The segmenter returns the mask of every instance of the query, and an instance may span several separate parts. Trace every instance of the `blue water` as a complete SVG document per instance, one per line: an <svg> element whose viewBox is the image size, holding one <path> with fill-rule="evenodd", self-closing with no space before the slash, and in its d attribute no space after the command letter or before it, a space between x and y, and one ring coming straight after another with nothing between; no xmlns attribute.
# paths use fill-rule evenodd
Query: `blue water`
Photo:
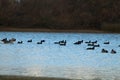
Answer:
<svg viewBox="0 0 120 80"><path fill-rule="evenodd" d="M6 36L9 40L11 38L15 38L18 40L12 44L4 44L0 41L0 75L16 75L35 76L55 77L69 78L76 79L81 79L85 80L89 79L100 78L103 80L119 80L120 78L119 76L120 72L120 47L117 46L120 45L120 34L109 34L81 33L57 33L37 32L0 32L0 39L6 38ZM89 40L93 41L97 40L100 45L100 47L94 49L96 50L86 50L88 47L85 41L89 41ZM59 41L61 40L66 40L67 42L66 46L61 46L57 44L54 44L54 42ZM74 45L73 43L79 40L83 40L83 43L80 45ZM108 53L100 53L103 48L108 50ZM110 53L111 49L112 49L116 50L117 54L112 54ZM38 40L39 42L40 40L44 40L46 41L42 44L37 44ZM23 44L17 44L17 42L23 40ZM102 44L106 41L110 41L110 44ZM33 41L32 43L28 43L27 40L29 40L32 39Z"/></svg>

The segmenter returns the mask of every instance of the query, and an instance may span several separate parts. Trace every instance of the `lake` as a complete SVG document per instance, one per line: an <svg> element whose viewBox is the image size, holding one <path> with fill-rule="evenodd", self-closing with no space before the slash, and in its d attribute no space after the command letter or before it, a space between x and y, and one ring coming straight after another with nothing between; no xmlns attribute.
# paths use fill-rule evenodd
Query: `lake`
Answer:
<svg viewBox="0 0 120 80"><path fill-rule="evenodd" d="M0 40L6 38L8 39L15 38L17 42L5 44L1 41L0 42L0 75L17 75L43 77L49 77L68 78L73 79L92 80L90 79L99 80L120 80L120 75L119 77L120 71L120 34L116 34L98 33L59 33L39 32L0 32ZM87 50L87 48L92 48L85 42L90 42L88 41L93 42L98 41L94 44L98 45L99 44L100 46L93 49ZM55 42L59 42L60 41L66 41L66 45L63 45L55 44ZM80 43L82 44L73 44L76 42L80 41L82 40L84 41ZM41 44L37 44L37 42L41 42L39 41L43 40L45 41ZM102 52L102 48L108 51L108 53ZM18 45L18 41L23 41L23 43ZM116 53L111 53L112 49L116 51ZM27 41L32 39L32 42L27 42ZM104 42L109 42L109 44L104 44Z"/></svg>

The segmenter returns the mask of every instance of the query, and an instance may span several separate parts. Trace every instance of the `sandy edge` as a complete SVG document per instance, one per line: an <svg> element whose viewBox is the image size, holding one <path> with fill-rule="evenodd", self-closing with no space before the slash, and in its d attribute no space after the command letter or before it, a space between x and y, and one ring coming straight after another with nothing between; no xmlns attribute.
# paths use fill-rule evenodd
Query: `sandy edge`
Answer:
<svg viewBox="0 0 120 80"><path fill-rule="evenodd" d="M43 29L29 28L22 28L24 29L20 28L0 28L0 31L4 31L13 32L65 32L72 33L70 32L79 33L108 33L106 31L94 30L63 30L49 29Z"/></svg>
<svg viewBox="0 0 120 80"><path fill-rule="evenodd" d="M8 75L0 75L0 80L72 80L74 79L61 78L47 77L36 77L26 76L22 76ZM80 78L79 80L81 80Z"/></svg>

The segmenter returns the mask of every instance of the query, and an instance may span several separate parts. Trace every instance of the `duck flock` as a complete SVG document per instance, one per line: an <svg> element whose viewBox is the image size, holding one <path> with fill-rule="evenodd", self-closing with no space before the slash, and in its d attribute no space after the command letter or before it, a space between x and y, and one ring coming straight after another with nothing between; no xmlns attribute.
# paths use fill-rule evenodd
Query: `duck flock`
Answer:
<svg viewBox="0 0 120 80"><path fill-rule="evenodd" d="M97 40L95 41L90 41L92 40L89 41L79 40L74 42L71 44L76 45L80 45L84 43L88 46L86 49L87 50L95 50L96 47L100 47L100 45ZM4 38L0 40L3 44L10 44L16 42L18 43L16 44L22 44L25 42L21 41L16 41L16 39L14 38L9 39L5 38ZM101 51L101 53L109 53L110 52L111 54L115 54L118 52L116 50L112 49L109 51L106 49L102 48ZM55 44L62 46L66 46L67 45L67 41L65 40L62 40L54 42L54 44ZM41 40L37 42L35 43L37 44L42 44L46 42L46 40ZM105 45L109 45L111 43L108 41L102 43ZM31 39L26 41L29 43L32 43L34 41ZM120 45L117 46L120 47Z"/></svg>

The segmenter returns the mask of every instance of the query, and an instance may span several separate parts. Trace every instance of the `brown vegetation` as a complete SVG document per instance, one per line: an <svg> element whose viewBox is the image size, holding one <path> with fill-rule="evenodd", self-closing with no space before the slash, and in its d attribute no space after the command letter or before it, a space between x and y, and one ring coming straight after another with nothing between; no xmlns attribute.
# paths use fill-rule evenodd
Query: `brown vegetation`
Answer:
<svg viewBox="0 0 120 80"><path fill-rule="evenodd" d="M119 23L120 21L120 1L118 0L20 0L20 2L17 2L17 0L0 0L0 25L3 26L19 26L23 28L23 27L27 26L37 28L57 29L100 29L103 22L112 23Z"/></svg>
<svg viewBox="0 0 120 80"><path fill-rule="evenodd" d="M108 23L104 23L101 27L101 29L106 31L113 32L120 32L120 24L117 24L113 23L115 24Z"/></svg>

